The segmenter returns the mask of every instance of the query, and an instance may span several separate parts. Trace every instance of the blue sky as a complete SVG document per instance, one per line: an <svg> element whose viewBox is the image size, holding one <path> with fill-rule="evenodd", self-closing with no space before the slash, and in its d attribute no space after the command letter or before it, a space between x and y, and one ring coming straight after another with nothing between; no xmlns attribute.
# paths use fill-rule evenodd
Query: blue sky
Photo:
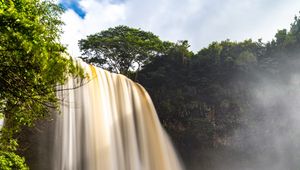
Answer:
<svg viewBox="0 0 300 170"><path fill-rule="evenodd" d="M207 46L213 41L219 41L227 39L235 41L239 41L251 38L255 40L262 38L265 42L271 40L274 36L278 29L289 28L290 24L293 20L294 16L299 14L300 8L300 0L202 0L76 0L60 0L59 2L67 9L62 18L65 23L63 29L62 42L68 46L69 53L75 57L81 55L78 46L78 40L84 38L88 35L119 25L127 25L131 27L140 28L146 31L150 31L157 35L163 40L167 40L175 42L178 40L188 40L191 45L190 49L196 52L202 48Z"/></svg>
<svg viewBox="0 0 300 170"><path fill-rule="evenodd" d="M80 7L79 1L81 0L60 0L59 3L63 8L69 10L73 10L79 17L83 19L85 17L86 13L82 7L81 5ZM126 1L124 0L110 0L109 3L114 4L118 4L123 3Z"/></svg>
<svg viewBox="0 0 300 170"><path fill-rule="evenodd" d="M61 0L59 4L64 8L67 9L72 10L79 16L82 18L84 18L86 14L86 13L81 7L78 2L80 1L76 0Z"/></svg>

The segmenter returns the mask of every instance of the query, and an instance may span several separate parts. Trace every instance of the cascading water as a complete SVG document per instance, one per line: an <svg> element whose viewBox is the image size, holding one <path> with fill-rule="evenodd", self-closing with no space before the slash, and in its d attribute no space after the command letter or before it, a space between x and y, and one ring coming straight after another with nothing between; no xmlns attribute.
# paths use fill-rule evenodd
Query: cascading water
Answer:
<svg viewBox="0 0 300 170"><path fill-rule="evenodd" d="M87 75L87 82L81 84L79 80L70 78L68 82L61 88L70 90L61 90L58 95L62 102L61 109L62 113L56 119L55 141L53 153L52 169L63 170L166 170L180 170L182 169L172 145L168 137L159 122L155 109L149 96L143 87L121 75L111 73L82 62L81 64Z"/></svg>

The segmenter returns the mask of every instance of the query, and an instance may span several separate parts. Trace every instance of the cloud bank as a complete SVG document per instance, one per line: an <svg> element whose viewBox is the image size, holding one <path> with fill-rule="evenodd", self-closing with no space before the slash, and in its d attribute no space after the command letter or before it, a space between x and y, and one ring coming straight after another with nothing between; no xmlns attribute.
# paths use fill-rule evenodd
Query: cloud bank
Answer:
<svg viewBox="0 0 300 170"><path fill-rule="evenodd" d="M157 35L163 40L167 40L175 42L178 40L188 40L191 45L191 50L197 51L206 46L213 41L219 41L227 39L238 41L250 38L256 40L262 37L263 41L270 41L274 36L278 29L288 28L294 17L300 11L300 1L290 0L283 1L275 0L245 0L241 1L235 0L184 0L144 0L82 0L78 1L70 0L61 0L60 3L72 2L75 6L70 5L61 18L67 24L63 27L64 33L62 36L62 43L67 45L69 53L75 57L79 56L78 40L84 38L88 35L119 25L127 25L131 27L140 28L146 31L150 31ZM78 9L82 10L85 15L78 14Z"/></svg>

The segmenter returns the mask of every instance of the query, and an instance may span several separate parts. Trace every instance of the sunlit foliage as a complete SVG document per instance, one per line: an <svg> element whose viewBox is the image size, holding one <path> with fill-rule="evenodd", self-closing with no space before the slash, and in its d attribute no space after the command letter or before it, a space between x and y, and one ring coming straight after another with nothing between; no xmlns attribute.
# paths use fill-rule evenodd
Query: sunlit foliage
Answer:
<svg viewBox="0 0 300 170"><path fill-rule="evenodd" d="M0 145L1 155L1 159L10 158L12 163L19 158L12 153L17 150L17 134L20 130L22 126L33 126L35 121L48 116L49 107L56 107L57 103L56 92L56 86L65 82L66 78L69 74L79 75L81 71L75 66L71 60L64 57L65 49L59 42L59 38L61 31L60 26L63 24L60 19L60 15L63 11L60 7L50 1L40 0L1 0L0 3L0 111L4 116L5 121L4 126L1 131ZM0 169L5 169L6 163L2 163Z"/></svg>

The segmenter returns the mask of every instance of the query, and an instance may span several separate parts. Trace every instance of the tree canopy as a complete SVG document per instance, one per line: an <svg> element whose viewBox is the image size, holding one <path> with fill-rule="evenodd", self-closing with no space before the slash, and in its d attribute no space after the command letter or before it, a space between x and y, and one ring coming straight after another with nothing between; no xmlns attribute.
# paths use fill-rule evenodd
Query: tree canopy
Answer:
<svg viewBox="0 0 300 170"><path fill-rule="evenodd" d="M127 75L131 71L136 70L140 70L143 65L149 63L152 59L152 58L165 52L171 43L161 41L157 36L150 32L146 32L139 29L132 28L125 26L116 26L118 27L111 28L92 35L87 36L87 38L79 41L79 46L83 56L82 55L83 60L116 73L121 73Z"/></svg>

